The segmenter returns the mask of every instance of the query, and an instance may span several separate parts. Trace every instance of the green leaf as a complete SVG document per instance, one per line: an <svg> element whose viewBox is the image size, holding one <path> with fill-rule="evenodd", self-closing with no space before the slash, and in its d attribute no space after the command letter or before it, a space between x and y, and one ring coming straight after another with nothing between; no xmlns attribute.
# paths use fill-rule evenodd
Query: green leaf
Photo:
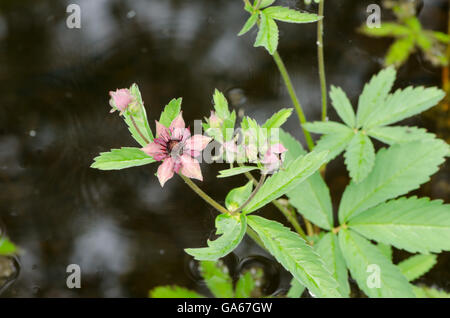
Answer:
<svg viewBox="0 0 450 318"><path fill-rule="evenodd" d="M435 288L413 286L414 293L415 293L417 298L450 298L450 293L447 293L444 291L439 290Z"/></svg>
<svg viewBox="0 0 450 318"><path fill-rule="evenodd" d="M228 214L217 215L215 224L216 228L216 235L222 235L214 241L207 240L208 247L200 248L191 248L185 249L186 253L192 256L197 260L206 261L214 261L229 254L231 252L237 247L244 237L247 227L246 217L242 214L239 216L232 216Z"/></svg>
<svg viewBox="0 0 450 318"><path fill-rule="evenodd" d="M120 149L112 149L111 152L107 152L101 153L99 157L94 158L94 162L90 167L101 170L117 170L149 164L156 161L141 150L142 149L136 148L125 147Z"/></svg>
<svg viewBox="0 0 450 318"><path fill-rule="evenodd" d="M348 298L350 294L350 288L348 280L348 276L346 264L341 251L337 237L335 234L329 232L323 236L315 247L316 251L321 257L324 261L327 268L338 283L339 287L338 288L340 294Z"/></svg>
<svg viewBox="0 0 450 318"><path fill-rule="evenodd" d="M351 273L351 275L357 282L360 289L364 291L367 296L372 297L392 298L405 297L415 297L412 289L407 280L396 266L381 253L378 248L362 237L352 231L343 229L339 233L339 243L347 265ZM372 281L379 276L379 285L377 286L377 281Z"/></svg>
<svg viewBox="0 0 450 318"><path fill-rule="evenodd" d="M246 272L242 275L240 277L236 284L235 297L236 298L250 298L252 297L252 293L257 286L257 281L261 280L263 276L263 271L260 269L255 269L257 270L252 269L252 270Z"/></svg>
<svg viewBox="0 0 450 318"><path fill-rule="evenodd" d="M443 250L450 250L450 204L444 204L439 200L431 201L427 198L420 198L412 197L410 198L402 198L381 204L362 213L350 220L348 226L368 238L383 243L392 245L397 248L406 250L412 253L419 252L419 253L440 252Z"/></svg>
<svg viewBox="0 0 450 318"><path fill-rule="evenodd" d="M391 36L395 37L400 36L405 36L410 34L410 32L409 28L403 25L393 23L383 22L379 28L372 28L366 25L365 25L359 30L363 33L369 36L376 37L382 37Z"/></svg>
<svg viewBox="0 0 450 318"><path fill-rule="evenodd" d="M329 151L327 158L327 162L335 158L346 149L349 143L355 134L352 129L348 128L348 131L332 134L323 135L318 141L315 148L314 147L315 151Z"/></svg>
<svg viewBox="0 0 450 318"><path fill-rule="evenodd" d="M333 134L348 133L350 129L350 128L342 124L332 121L314 121L316 122L312 122L306 123L302 125L307 131L318 134Z"/></svg>
<svg viewBox="0 0 450 318"><path fill-rule="evenodd" d="M200 261L200 271L202 275L205 280L206 284L210 290L216 298L233 298L234 294L232 280L228 273L228 269L221 261L217 262L207 261Z"/></svg>
<svg viewBox="0 0 450 318"><path fill-rule="evenodd" d="M213 94L214 107L216 114L219 118L224 120L229 117L231 116L227 100L223 94L219 90L215 89L214 96Z"/></svg>
<svg viewBox="0 0 450 318"><path fill-rule="evenodd" d="M290 288L286 296L288 297L286 298L300 298L302 295L305 289L305 285L304 287L296 278L291 279Z"/></svg>
<svg viewBox="0 0 450 318"><path fill-rule="evenodd" d="M410 281L412 281L422 276L428 272L435 265L437 261L437 256L432 254L426 255L422 255L420 254L412 256L405 260L401 262L397 265L405 277Z"/></svg>
<svg viewBox="0 0 450 318"><path fill-rule="evenodd" d="M252 192L253 188L253 183L254 182L250 181L245 185L231 190L226 197L225 202L226 208L230 211L234 211L238 209L250 196Z"/></svg>
<svg viewBox="0 0 450 318"><path fill-rule="evenodd" d="M294 23L308 23L315 22L323 18L315 14L309 13L305 13L294 10L287 7L277 6L273 6L268 8L263 11L266 15L273 19L278 20L283 22Z"/></svg>
<svg viewBox="0 0 450 318"><path fill-rule="evenodd" d="M258 170L259 168L255 166L243 166L241 167L237 167L223 170L219 171L219 176L218 174L217 178L225 178L241 174L255 170Z"/></svg>
<svg viewBox="0 0 450 318"><path fill-rule="evenodd" d="M289 108L290 109L282 109L276 113L262 125L262 128L272 129L273 128L278 128L282 126L292 114L293 109Z"/></svg>
<svg viewBox="0 0 450 318"><path fill-rule="evenodd" d="M195 292L182 287L176 286L159 286L150 291L149 294L150 298L203 298L205 297Z"/></svg>
<svg viewBox="0 0 450 318"><path fill-rule="evenodd" d="M277 25L274 20L267 15L263 12L260 12L260 24L259 29L254 46L257 47L264 46L272 56L276 50L278 45L279 33Z"/></svg>
<svg viewBox="0 0 450 318"><path fill-rule="evenodd" d="M271 5L276 1L274 0L262 0L259 6L259 10L260 9L267 7ZM254 1L254 5L255 7L258 2L258 0L256 0Z"/></svg>
<svg viewBox="0 0 450 318"><path fill-rule="evenodd" d="M148 122L145 108L142 99L141 94L137 85L133 84L130 89L130 92L133 96L136 103L136 107L133 107L133 110L124 112L124 119L127 124L132 135L135 140L143 147L147 145L147 143L141 136L133 123L133 118L136 125L145 138L150 142L153 140L153 134L151 130Z"/></svg>
<svg viewBox="0 0 450 318"><path fill-rule="evenodd" d="M238 36L241 36L245 34L253 28L257 22L259 14L256 12L250 16L241 30L238 34Z"/></svg>
<svg viewBox="0 0 450 318"><path fill-rule="evenodd" d="M397 126L393 127L378 127L372 128L367 132L370 136L390 145L401 143L405 143L413 141L431 139L435 138L435 135L426 131L426 129L414 127L404 126Z"/></svg>
<svg viewBox="0 0 450 318"><path fill-rule="evenodd" d="M343 90L339 87L331 86L330 95L333 107L336 111L339 116L344 122L348 126L352 128L356 128L356 117L354 111L350 102L347 96Z"/></svg>
<svg viewBox="0 0 450 318"><path fill-rule="evenodd" d="M309 290L313 294L317 297L342 297L337 289L337 283L326 268L320 256L299 236L281 224L277 222L265 219L261 217L252 215L248 219L248 223L257 233L261 239L264 245L283 267L287 270Z"/></svg>
<svg viewBox="0 0 450 318"><path fill-rule="evenodd" d="M328 187L318 172L316 172L292 190L287 193L290 204L294 206L300 214L304 215L308 220L321 227L329 230L333 227L332 204ZM307 153L306 152L297 140L283 130L280 130L280 141L288 150L285 157L285 165L289 164L297 158Z"/></svg>
<svg viewBox="0 0 450 318"><path fill-rule="evenodd" d="M447 44L449 44L450 42L450 35L449 35L445 33L436 31L431 31L433 32L430 32L433 37L440 42Z"/></svg>
<svg viewBox="0 0 450 318"><path fill-rule="evenodd" d="M369 83L366 84L364 88L362 93L359 98L357 114L357 127L366 127L367 121L372 117L374 113L378 112L380 105L383 105L392 87L396 77L396 70L392 67L385 69L381 71L376 75L373 76Z"/></svg>
<svg viewBox="0 0 450 318"><path fill-rule="evenodd" d="M365 179L372 169L374 164L375 158L375 150L371 141L369 137L365 134L359 131L352 139L349 144L346 150L345 155L345 163L352 179L356 183L358 183Z"/></svg>
<svg viewBox="0 0 450 318"><path fill-rule="evenodd" d="M434 106L445 97L445 92L434 87L430 88L418 87L414 88L410 86L403 90L398 90L394 93L389 95L383 106L378 108L376 112L367 121L365 127L370 130L372 127L388 125L420 113Z"/></svg>
<svg viewBox="0 0 450 318"><path fill-rule="evenodd" d="M179 99L173 99L165 106L164 110L161 114L159 122L163 125L167 127L169 127L172 122L179 114L181 110L182 98L177 98Z"/></svg>
<svg viewBox="0 0 450 318"><path fill-rule="evenodd" d="M392 146L388 149L383 148L377 153L374 167L368 177L359 184L352 182L345 190L339 208L339 219L342 224L362 212L387 200L397 197L417 188L422 184L429 180L429 176L433 174L438 170L438 166L443 163L448 152L448 145L442 141L437 139L424 142L416 141L410 143L398 144Z"/></svg>
<svg viewBox="0 0 450 318"><path fill-rule="evenodd" d="M412 36L408 36L399 39L394 42L390 47L385 58L385 63L384 61L385 66L393 65L397 67L401 66L408 58L414 50L415 44L414 38Z"/></svg>
<svg viewBox="0 0 450 318"><path fill-rule="evenodd" d="M388 259L392 261L393 253L392 247L389 245L388 244L378 243L377 246L381 253L387 257Z"/></svg>
<svg viewBox="0 0 450 318"><path fill-rule="evenodd" d="M319 169L326 160L327 152L319 152L314 151L304 156L298 158L292 162L283 170L281 170L270 177L265 182L247 206L245 207L243 212L248 213L252 212L260 208L283 195L292 190Z"/></svg>
<svg viewBox="0 0 450 318"><path fill-rule="evenodd" d="M5 256L13 255L17 253L17 247L9 240L5 237L0 237L0 255Z"/></svg>

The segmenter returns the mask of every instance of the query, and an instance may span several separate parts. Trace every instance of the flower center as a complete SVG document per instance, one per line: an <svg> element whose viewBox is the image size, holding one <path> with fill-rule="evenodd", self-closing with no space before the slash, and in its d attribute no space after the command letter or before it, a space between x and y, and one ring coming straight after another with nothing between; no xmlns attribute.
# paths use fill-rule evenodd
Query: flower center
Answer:
<svg viewBox="0 0 450 318"><path fill-rule="evenodd" d="M179 156L182 154L183 148L183 143L177 140L170 140L168 144L168 149L169 153L172 157Z"/></svg>

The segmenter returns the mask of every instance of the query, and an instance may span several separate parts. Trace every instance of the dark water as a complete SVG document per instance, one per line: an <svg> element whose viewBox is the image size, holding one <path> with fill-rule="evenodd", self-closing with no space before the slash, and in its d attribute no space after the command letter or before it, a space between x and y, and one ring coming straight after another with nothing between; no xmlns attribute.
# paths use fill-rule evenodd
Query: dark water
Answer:
<svg viewBox="0 0 450 318"><path fill-rule="evenodd" d="M86 0L72 1L0 0L0 226L24 251L11 263L13 281L3 289L3 297L79 297L146 296L149 289L159 285L178 284L204 292L205 290L183 248L203 246L212 233L216 213L175 177L162 190L154 176L156 165L114 172L101 172L89 168L93 158L100 152L123 146L136 146L120 117L108 114L108 90L139 84L151 122L157 118L164 105L172 98L182 96L185 120L189 122L209 114L213 89L217 88L227 93L234 106L261 121L280 108L291 105L272 59L264 50L252 48L255 32L239 39L236 35L247 17L240 0ZM390 41L365 38L354 31L365 21L367 5L378 1L335 0L327 2L325 29L327 75L329 84L341 85L355 103L364 84L379 68ZM291 73L296 88L310 120L320 118L320 94L316 63L315 25L281 25L280 51ZM248 239L232 254L226 260L234 274L250 265L266 268L266 294L285 289L290 277ZM440 70L431 66L417 53L400 71L397 85L440 85ZM444 31L446 27L447 0L426 0L420 16L426 27ZM220 201L230 188L245 183L239 177L217 183L214 177L222 166L202 166L205 182L200 185ZM450 291L450 253L439 255L439 264L420 281ZM329 166L327 180L337 204L348 179L341 159ZM444 168L419 194L449 200L448 169ZM82 9L82 28L71 30L66 27L66 8L69 3L78 3ZM66 266L75 263L82 267L82 288L69 290L66 286ZM433 112L412 121L448 138L448 131L438 125ZM294 115L286 125L287 130L302 139ZM261 214L284 221L273 208L267 207ZM305 8L301 1L279 1L279 3ZM406 256L397 251L395 255L397 260Z"/></svg>

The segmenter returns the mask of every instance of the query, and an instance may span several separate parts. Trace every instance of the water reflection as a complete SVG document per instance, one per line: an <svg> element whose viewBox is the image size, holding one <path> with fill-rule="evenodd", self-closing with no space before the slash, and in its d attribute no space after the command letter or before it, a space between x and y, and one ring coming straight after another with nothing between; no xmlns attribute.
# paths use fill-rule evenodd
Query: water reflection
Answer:
<svg viewBox="0 0 450 318"><path fill-rule="evenodd" d="M107 92L111 89L127 86L134 82L139 83L152 123L170 98L182 96L186 120L190 123L209 114L214 87L224 91L235 108L262 121L279 108L290 106L290 102L273 62L263 49L253 49L254 33L240 38L236 36L246 18L241 1L211 0L115 0L25 1L1 0L0 5L0 104L2 108L0 123L0 216L7 227L7 234L24 250L20 256L21 270L18 278L1 296L86 296L146 296L149 289L158 285L177 284L192 288L203 288L185 268L189 260L182 249L204 245L213 228L215 212L200 199L192 195L181 181L171 180L162 191L154 175L156 166L134 168L126 171L102 172L89 169L92 160L99 152L123 146L136 146L118 116L108 114ZM362 37L353 31L365 20L365 7L374 0L357 2L336 1L330 6L326 22L326 58L329 83L341 85L354 102L368 78L381 67L381 59L389 44ZM316 64L315 25L282 25L280 48L309 119L320 118L320 95ZM415 57L401 70L398 85L439 85L440 72ZM236 178L216 183L214 177L221 167L202 165L205 181L202 186L220 201L231 187L244 184L244 180ZM446 20L445 1L432 0L424 6L420 16L429 28L445 30ZM437 268L423 278L423 282L437 282L440 287L450 289L449 257L447 253L440 256ZM327 181L334 186L332 194L336 203L348 181L341 161L329 166ZM67 3L78 3L82 9L82 30L69 30L65 25ZM65 286L67 265L78 263L82 269L82 288L70 290ZM245 263L248 257L264 253L247 239L236 250L236 264ZM434 182L424 189L424 194L448 199L448 177L445 173L435 179L446 184L440 187ZM268 293L289 285L289 275L278 269L279 273L269 279ZM294 115L286 125L287 129L302 140ZM266 216L283 221L269 206L264 212ZM302 1L284 1L278 2L303 8ZM432 121L425 123L435 132Z"/></svg>

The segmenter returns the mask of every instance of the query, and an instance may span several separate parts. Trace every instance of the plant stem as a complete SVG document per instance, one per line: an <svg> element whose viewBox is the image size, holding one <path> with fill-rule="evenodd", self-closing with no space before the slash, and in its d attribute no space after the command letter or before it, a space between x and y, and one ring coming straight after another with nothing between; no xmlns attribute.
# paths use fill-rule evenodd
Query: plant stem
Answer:
<svg viewBox="0 0 450 318"><path fill-rule="evenodd" d="M179 174L180 176L189 187L197 194L208 203L213 207L220 212L224 214L235 215L229 211L213 199L202 190L190 179L186 177L181 174ZM261 248L265 249L263 242L261 240L258 235L254 230L249 227L248 226L246 232Z"/></svg>
<svg viewBox="0 0 450 318"><path fill-rule="evenodd" d="M325 64L324 59L323 38L323 18L318 21L317 28L317 36L318 64L320 81L322 98L322 121L326 121L327 117L327 87L326 83ZM318 15L322 17L324 16L324 0L320 0L319 6Z"/></svg>
<svg viewBox="0 0 450 318"><path fill-rule="evenodd" d="M290 97L296 110L306 141L309 149L312 150L314 147L314 143L309 132L303 128L303 124L307 122L301 105L293 87L292 82L285 66L278 52L276 50L273 55L274 60L277 66L287 88Z"/></svg>
<svg viewBox="0 0 450 318"><path fill-rule="evenodd" d="M130 114L130 118L134 126L134 127L140 136L144 141L147 144L151 143L150 142L142 133L140 129L138 127L133 116L133 115Z"/></svg>
<svg viewBox="0 0 450 318"><path fill-rule="evenodd" d="M249 197L242 205L242 206L235 211L234 212L234 213L238 213L244 209L250 202L254 197L264 183L264 182L266 178L266 174L261 174L261 177L254 190Z"/></svg>
<svg viewBox="0 0 450 318"><path fill-rule="evenodd" d="M197 194L208 203L213 207L220 212L224 214L230 214L232 213L218 203L208 195L202 190L190 179L186 177L181 174L179 174L180 176L189 187Z"/></svg>
<svg viewBox="0 0 450 318"><path fill-rule="evenodd" d="M272 202L283 214L286 218L292 225L296 231L304 240L308 242L308 241L307 237L305 233L298 222L298 221L288 208L276 200L272 201Z"/></svg>

